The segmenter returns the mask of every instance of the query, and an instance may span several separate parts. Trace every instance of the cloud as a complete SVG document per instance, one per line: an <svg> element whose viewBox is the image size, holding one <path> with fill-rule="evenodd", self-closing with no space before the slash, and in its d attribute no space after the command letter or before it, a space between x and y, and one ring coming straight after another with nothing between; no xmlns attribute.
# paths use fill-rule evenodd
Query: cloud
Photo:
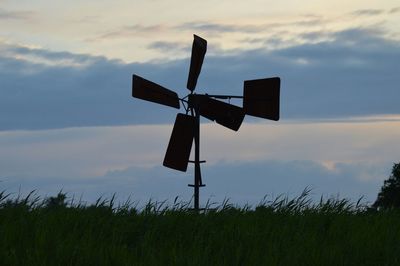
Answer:
<svg viewBox="0 0 400 266"><path fill-rule="evenodd" d="M248 200L259 201L265 194L298 193L307 186L314 187L317 199L321 194L327 195L339 193L344 197L368 196L370 200L375 197L383 179L387 178L392 164L400 159L400 151L396 145L400 130L399 121L377 122L366 121L357 123L339 122L330 123L290 122L276 123L263 121L259 123L244 123L238 132L231 131L213 123L201 124L201 158L208 162L202 166L204 181L207 185L205 192L208 198L216 194L220 199L226 196L241 202ZM20 185L27 190L41 188L43 193L55 193L62 188L75 193L89 193L91 198L96 198L102 193L116 193L125 197L132 193L137 198L147 198L159 195L159 199L172 198L180 194L190 199L191 192L186 185L192 182L192 165L185 174L161 166L172 128L172 124L167 125L148 125L101 127L83 127L52 130L22 131L0 131L0 178L2 189L16 191Z"/></svg>
<svg viewBox="0 0 400 266"><path fill-rule="evenodd" d="M353 11L351 14L355 16L374 16L382 14L386 11L382 9L358 9L360 10Z"/></svg>
<svg viewBox="0 0 400 266"><path fill-rule="evenodd" d="M0 20L30 20L33 18L34 12L28 11L10 11L0 8Z"/></svg>
<svg viewBox="0 0 400 266"><path fill-rule="evenodd" d="M327 21L319 16L309 16L304 16L300 18L296 18L295 20L278 22L273 22L254 24L215 23L211 22L196 21L185 23L180 24L175 26L174 28L180 30L185 30L199 32L210 34L235 33L245 33L249 34L252 33L271 32L271 29L276 30L276 28L281 28L289 26L307 26L319 24Z"/></svg>
<svg viewBox="0 0 400 266"><path fill-rule="evenodd" d="M333 36L335 33L325 31L321 30L317 30L319 31L310 31L299 34L300 39L304 39L310 42L321 41L321 39L334 38L334 36Z"/></svg>
<svg viewBox="0 0 400 266"><path fill-rule="evenodd" d="M13 60L17 59L17 61L27 64L31 63L35 64L35 63L39 64L39 67L42 68L46 66L52 66L56 68L65 66L70 67L76 67L85 66L106 60L104 57L98 56L90 56L83 54L76 54L65 51L60 52L58 51L50 51L45 49L39 48L35 48L24 46L19 45L15 46L8 44L4 44L0 46L0 49L3 53L3 57L9 60Z"/></svg>
<svg viewBox="0 0 400 266"><path fill-rule="evenodd" d="M0 119L2 123L0 129L30 129L53 128L94 125L114 125L116 120L123 124L141 120L155 121L154 119L162 120L157 110L152 111L151 105L140 102L136 105L132 102L131 93L131 85L132 73L137 69L151 69L152 64L146 65L137 64L128 65L116 60L109 60L105 58L59 52L54 52L18 47L8 51L9 55L0 57L0 75L2 111L7 111ZM152 71L162 77L162 69ZM150 118L145 118L140 110L144 111Z"/></svg>
<svg viewBox="0 0 400 266"><path fill-rule="evenodd" d="M178 42L170 42L156 41L158 42L154 42L148 45L148 48L162 51L163 52L168 52L175 53L181 51L185 51L188 53L190 53L190 48L188 45Z"/></svg>
<svg viewBox="0 0 400 266"><path fill-rule="evenodd" d="M349 164L340 164L335 171L330 170L319 163L312 161L276 161L272 160L240 163L223 163L211 166L203 165L202 170L203 181L206 185L201 191L201 203L205 204L207 200L220 203L227 197L232 203L244 205L248 203L254 206L260 202L265 196L270 200L282 194L292 197L297 196L307 187L312 189L311 198L316 203L322 195L325 199L331 197L347 198L354 202L363 197L363 202L373 202L390 169L390 164L371 165L367 163ZM185 173L176 172L162 167L145 168L139 167L131 167L118 171L111 171L102 176L87 178L65 178L49 177L23 178L2 178L2 187L8 191L15 193L19 190L24 194L36 189L39 195L54 195L61 190L76 198L82 197L84 201L93 202L101 196L110 198L115 192L119 201L123 202L130 197L134 201L140 205L145 204L150 198L159 201L167 200L171 203L177 195L183 201L190 201L193 191L186 185L193 182L192 169ZM376 178L373 179L360 179L366 172Z"/></svg>
<svg viewBox="0 0 400 266"><path fill-rule="evenodd" d="M217 36L226 33L242 33L249 34L264 33L266 32L270 34L271 30L275 31L279 28L294 27L306 27L318 25L328 22L328 19L315 15L307 15L287 21L260 23L244 23L240 24L236 23L232 23L200 21L192 21L174 25L170 24L162 24L146 25L138 24L120 27L87 39L87 41L108 40L113 40L122 38L143 37L170 31L176 31L180 33L183 31L187 31L191 33L195 32L199 34L205 34L209 36Z"/></svg>
<svg viewBox="0 0 400 266"><path fill-rule="evenodd" d="M124 26L115 30L109 31L105 33L99 35L92 38L88 38L87 40L89 41L106 40L121 38L128 38L133 37L146 36L164 31L166 26L159 24L154 25L150 25L134 24L136 25Z"/></svg>
<svg viewBox="0 0 400 266"><path fill-rule="evenodd" d="M355 28L343 31L328 33L329 40L292 46L273 50L258 49L250 50L233 50L226 54L210 55L206 56L197 89L199 93L221 93L238 95L242 94L242 81L278 75L282 78L281 103L281 115L282 119L295 118L333 118L390 114L399 114L398 99L400 48L399 43L382 36L384 32L374 29ZM0 130L57 128L81 126L118 125L158 123L171 123L176 111L168 108L131 98L131 79L133 72L178 92L181 97L185 96L188 92L185 88L189 64L189 59L160 62L134 63L128 64L115 60L87 55L52 51L2 44L0 48L3 52L0 58L0 126ZM171 44L160 43L153 44L154 48L165 48ZM322 31L314 36L326 34Z"/></svg>
<svg viewBox="0 0 400 266"><path fill-rule="evenodd" d="M175 25L161 25L163 24L147 25L137 24L129 26L124 26L87 39L88 41L105 40L111 40L123 38L139 37L150 36L155 34L159 34L165 32L169 30L176 30L180 32L183 30L193 32L201 32L209 34L217 34L225 32L250 32L254 33L264 31L264 25L239 25L231 24L213 23L207 22L196 21Z"/></svg>
<svg viewBox="0 0 400 266"><path fill-rule="evenodd" d="M355 123L346 121L316 122L295 121L244 123L237 133L213 123L205 123L201 125L201 158L208 162L202 165L203 180L208 186L202 190L202 199L211 198L220 202L227 196L237 203L250 202L254 204L267 194L276 196L282 193L297 195L307 186L313 187L313 198L318 200L321 194L325 196L338 194L342 197L349 197L356 201L363 194L369 202L374 200L383 180L388 177L392 164L400 159L400 151L396 145L400 131L399 121L380 121L366 120ZM103 192L108 198L115 192L122 201L130 195L136 200L146 201L151 197L159 200L172 199L176 196L181 196L186 200L190 199L192 192L187 186L192 180L193 167L189 166L188 172L184 173L161 167L172 128L173 115L168 125L148 125L97 127L80 127L51 130L0 131L0 187L8 192L17 192L20 186L24 193L36 188L41 195L53 195L61 189L78 197L83 193L85 200L95 201Z"/></svg>
<svg viewBox="0 0 400 266"><path fill-rule="evenodd" d="M389 10L390 15L391 14L394 14L400 12L400 7L396 7Z"/></svg>
<svg viewBox="0 0 400 266"><path fill-rule="evenodd" d="M219 32L223 31L224 32L228 32L237 31L240 27L241 26L231 25L225 25L217 23L201 22L191 22L187 23L184 23L178 26L176 26L177 29L194 30L198 30L211 32L215 31Z"/></svg>
<svg viewBox="0 0 400 266"><path fill-rule="evenodd" d="M295 161L261 161L231 164L221 164L204 170L204 179L210 190L215 192L210 194L229 196L233 198L240 198L242 202L247 198L255 202L265 195L276 196L282 193L287 193L291 196L300 194L305 187L309 187L313 189L313 199L316 200L322 195L326 197L339 195L340 197L349 198L355 200L364 195L368 201L373 201L375 198L380 185L387 171L388 165L384 164L378 165L369 165L368 163L350 164L338 164L334 170L328 169L320 163L313 161ZM361 178L366 171L376 178L366 180Z"/></svg>
<svg viewBox="0 0 400 266"><path fill-rule="evenodd" d="M191 22L187 23L184 23L180 25L175 26L176 29L181 30L188 30L197 32L200 31L200 32L215 33L238 32L250 32L254 33L257 32L264 31L264 29L263 25L249 25L227 24L215 23L205 22Z"/></svg>
<svg viewBox="0 0 400 266"><path fill-rule="evenodd" d="M207 186L201 190L203 202L210 198L219 202L226 198L230 198L233 202L242 204L249 202L254 205L258 203L264 196L275 197L283 193L292 196L299 195L305 187L313 188L312 199L318 201L320 197L338 196L356 201L359 197L364 196L366 201L371 201L375 199L380 186L386 178L391 165L386 163L380 164L361 163L349 164L342 163L336 165L334 170L330 170L320 163L313 161L260 160L262 161L227 163L222 162L212 166L204 164L202 168L203 181ZM158 167L151 169L146 169L131 167L126 169L107 173L105 177L110 180L132 179L131 187L133 194L144 198L156 195L163 195L159 198L172 199L180 194L190 198L193 191L187 188L187 184L193 182L193 169L189 168L188 173L177 173ZM363 178L367 174L373 177L369 179Z"/></svg>

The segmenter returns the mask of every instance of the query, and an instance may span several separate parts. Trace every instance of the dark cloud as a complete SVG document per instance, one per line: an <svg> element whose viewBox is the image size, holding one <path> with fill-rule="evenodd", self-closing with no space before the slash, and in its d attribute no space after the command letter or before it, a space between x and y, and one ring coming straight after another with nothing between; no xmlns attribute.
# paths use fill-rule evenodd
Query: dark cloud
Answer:
<svg viewBox="0 0 400 266"><path fill-rule="evenodd" d="M268 199L272 199L282 194L292 197L297 196L307 187L312 189L311 198L317 203L321 196L325 198L337 196L350 199L354 202L364 195L364 202L373 202L384 180L388 175L392 164L376 164L360 163L348 164L342 163L336 164L334 170L329 170L319 163L312 161L257 161L253 162L231 163L222 163L214 165L203 165L202 170L203 181L206 185L201 191L201 200L204 204L208 199L221 203L225 198L229 198L231 202L241 204L249 203L253 206L261 201L265 195ZM187 173L177 172L160 166L152 168L133 167L117 171L111 171L102 177L90 178L45 178L41 177L33 178L2 178L2 187L8 192L17 192L20 188L23 194L37 188L40 195L53 195L62 190L77 198L81 196L85 200L93 202L102 195L109 198L115 193L118 199L123 201L130 196L133 200L145 203L151 198L158 201L167 200L172 201L177 196L186 201L190 200L193 192L187 185L193 182L193 168L189 168Z"/></svg>
<svg viewBox="0 0 400 266"><path fill-rule="evenodd" d="M281 118L343 118L355 116L390 114L400 114L400 109L398 103L400 78L398 74L400 58L400 46L398 42L383 38L381 31L368 29L352 29L340 32L329 33L332 40L294 46L278 50L268 51L261 49L225 54L206 56L197 87L198 92L241 95L243 80L275 76L282 77L281 102ZM85 55L77 55L65 52L53 52L44 50L17 47L7 48L10 53L36 57L56 62L57 66L50 66L19 59L12 56L0 55L0 129L35 129L83 126L164 123L172 123L177 110L131 98L131 79L133 72L178 92L179 96L185 96L188 92L185 87L190 59L179 60L160 63L156 62L126 64L119 61ZM57 63L72 60L72 65Z"/></svg>
<svg viewBox="0 0 400 266"><path fill-rule="evenodd" d="M37 57L57 63L65 61L79 64L83 62L83 66L70 66L61 64L50 66L5 56L0 56L0 89L2 96L0 100L0 129L31 129L58 128L78 126L112 125L135 123L166 121L164 115L169 113L169 108L164 112L160 112L159 107L140 101L134 101L131 96L131 79L134 72L159 81L164 81L164 85L172 85L174 81L165 70L162 64L127 64L114 60L108 60L102 57L95 57L84 55L76 55L68 53L54 53L42 50L17 47L11 52L20 51L22 55ZM174 72L183 72L183 62L169 64L167 68ZM172 109L170 113L175 113Z"/></svg>

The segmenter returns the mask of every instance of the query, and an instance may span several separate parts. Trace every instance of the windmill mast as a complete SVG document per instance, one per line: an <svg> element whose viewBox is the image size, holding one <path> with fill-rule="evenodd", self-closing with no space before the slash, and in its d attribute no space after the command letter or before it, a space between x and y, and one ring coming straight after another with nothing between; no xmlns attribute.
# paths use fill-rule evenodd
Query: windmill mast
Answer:
<svg viewBox="0 0 400 266"><path fill-rule="evenodd" d="M188 162L194 163L194 184L187 185L194 188L194 195L193 193L194 201L194 210L198 211L199 209L200 211L199 202L199 198L200 190L199 192L200 187L204 187L205 186L202 182L201 173L201 166L200 168L201 163L205 163L205 161L201 161L200 158L200 113L198 105L197 107L191 107L190 109L191 113L195 116L194 141L195 147L194 157L195 155L194 161L190 161Z"/></svg>
<svg viewBox="0 0 400 266"><path fill-rule="evenodd" d="M195 171L194 176L195 174L194 180L195 184L194 191L194 206L195 210L199 210L199 188L201 184L201 180L200 159L200 118L199 111L195 110L196 119L195 138L194 136L195 146Z"/></svg>

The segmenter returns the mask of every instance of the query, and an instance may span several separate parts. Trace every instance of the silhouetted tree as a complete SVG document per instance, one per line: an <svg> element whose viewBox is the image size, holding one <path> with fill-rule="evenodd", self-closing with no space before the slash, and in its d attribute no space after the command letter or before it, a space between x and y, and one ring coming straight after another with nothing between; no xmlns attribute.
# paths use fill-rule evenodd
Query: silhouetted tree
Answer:
<svg viewBox="0 0 400 266"><path fill-rule="evenodd" d="M391 175L388 179L384 181L384 185L381 188L381 190L378 195L377 199L373 205L374 208L383 209L391 208L395 207L396 208L400 208L400 161L398 164L394 164Z"/></svg>

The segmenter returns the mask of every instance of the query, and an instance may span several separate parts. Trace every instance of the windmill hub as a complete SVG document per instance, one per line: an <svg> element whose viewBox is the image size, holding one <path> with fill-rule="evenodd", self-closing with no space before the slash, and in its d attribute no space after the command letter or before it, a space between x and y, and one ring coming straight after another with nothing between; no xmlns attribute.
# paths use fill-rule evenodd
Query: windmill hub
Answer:
<svg viewBox="0 0 400 266"><path fill-rule="evenodd" d="M221 95L195 94L194 92L203 62L207 47L207 41L199 36L194 35L187 87L191 94L186 97L180 99L176 92L172 91L153 82L145 79L137 75L133 75L132 84L132 96L140 99L145 100L175 108L180 109L180 103L187 103L183 105L187 114L178 113L174 125L171 136L164 159L163 165L173 169L186 172L187 168L189 162L194 163L194 184L188 186L194 187L194 209L199 210L199 188L205 186L202 182L200 166L204 161L200 160L200 115L232 130L237 131L240 127L246 114L247 115L279 121L280 78L278 77L244 81L243 96L231 95ZM233 98L243 99L243 107L238 106L218 100L216 99L230 99ZM194 160L189 160L193 141L195 145Z"/></svg>
<svg viewBox="0 0 400 266"><path fill-rule="evenodd" d="M188 95L188 108L192 108L196 109L200 108L200 106L201 96L203 96L203 95L199 95L195 93L193 93Z"/></svg>

